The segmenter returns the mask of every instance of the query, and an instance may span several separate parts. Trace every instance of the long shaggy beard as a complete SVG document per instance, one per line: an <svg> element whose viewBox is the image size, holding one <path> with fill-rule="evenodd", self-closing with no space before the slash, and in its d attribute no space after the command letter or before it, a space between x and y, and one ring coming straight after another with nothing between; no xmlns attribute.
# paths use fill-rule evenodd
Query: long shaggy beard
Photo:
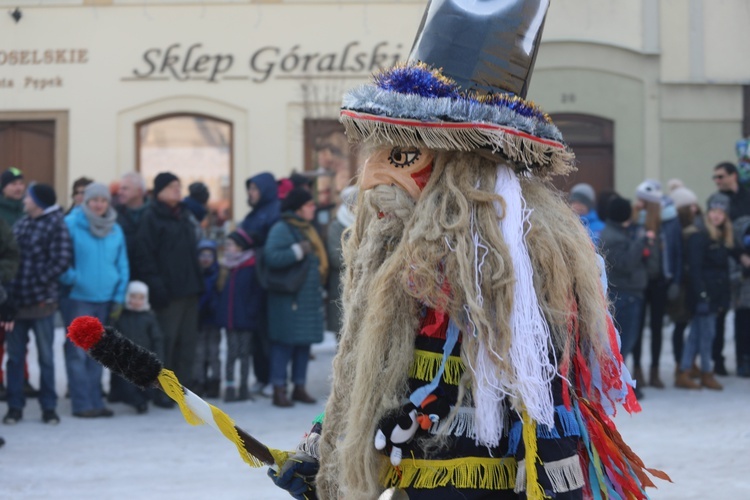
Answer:
<svg viewBox="0 0 750 500"><path fill-rule="evenodd" d="M320 498L373 500L381 491L381 474L388 461L371 444L377 424L385 412L400 405L399 399L406 395L408 371L412 361L420 304L448 311L464 332L461 355L466 366L473 366L480 347L493 353L491 366L498 378L514 376L508 353L511 339L508 318L513 302L514 275L510 255L499 228L495 203L505 203L495 194L496 164L478 155L467 153L442 153L436 156L434 172L416 206L401 189L382 186L360 196L355 227L349 230L344 250L346 266L343 295L344 325L338 354L334 360L332 392L327 404L321 444L321 468L316 480ZM549 185L537 179L522 179L522 191L532 211L527 242L535 271L534 282L536 293L550 327L558 360L570 356L572 348L567 328L571 301L578 300L581 340L602 353L606 302L601 289L594 249L578 219ZM478 387L467 369L459 389L459 404L471 404L469 386ZM510 395L511 404L519 404L518 395ZM477 237L486 250L477 252Z"/></svg>

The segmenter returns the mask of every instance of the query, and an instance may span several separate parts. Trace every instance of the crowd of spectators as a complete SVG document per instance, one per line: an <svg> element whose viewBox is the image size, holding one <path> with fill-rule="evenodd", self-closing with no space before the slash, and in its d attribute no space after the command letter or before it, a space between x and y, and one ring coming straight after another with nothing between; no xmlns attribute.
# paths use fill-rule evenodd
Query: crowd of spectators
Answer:
<svg viewBox="0 0 750 500"><path fill-rule="evenodd" d="M278 181L271 173L257 174L246 181L249 212L225 238L211 239L217 233L207 227L209 192L204 183L191 183L184 198L181 180L171 172L158 173L149 189L138 172L126 173L113 187L82 176L72 184L71 206L64 212L51 185L27 181L19 168L9 168L0 175L0 361L7 354L6 371L0 370L0 399L7 401L4 425L21 423L27 398L38 398L44 424L59 424L53 350L57 313L66 327L79 315L93 316L156 354L181 381L202 396L233 402L267 396L280 408L317 401L305 389L311 344L322 341L325 328L324 305L329 260L340 266L340 255L330 256L324 244L326 228L318 223L312 178L299 174ZM151 404L167 409L175 404L160 391L143 391L114 374L104 388L102 367L67 339L63 347L67 387L74 418L112 417L115 413L105 403L125 402L138 414L146 414ZM291 293L264 290L256 278L256 257L262 253L270 272L309 260L302 290ZM345 226L353 222L350 208L343 207L335 229L339 238ZM38 391L28 381L27 362L38 363L40 374ZM37 360L26 360L31 332L37 344ZM224 335L228 357L222 371L218 348Z"/></svg>

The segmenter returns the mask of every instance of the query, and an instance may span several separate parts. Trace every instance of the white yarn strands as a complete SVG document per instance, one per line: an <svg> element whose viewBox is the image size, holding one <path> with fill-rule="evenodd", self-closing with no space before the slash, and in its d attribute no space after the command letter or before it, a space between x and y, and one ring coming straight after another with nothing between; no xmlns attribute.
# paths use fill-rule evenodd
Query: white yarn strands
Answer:
<svg viewBox="0 0 750 500"><path fill-rule="evenodd" d="M510 253L515 276L514 297L510 320L511 337L510 350L511 364L515 373L514 381L516 387L508 388L509 392L520 399L528 415L539 423L550 427L554 427L554 406L551 385L557 371L550 359L550 331L539 304L533 283L533 269L525 238L526 234L525 228L531 212L527 207L522 194L520 182L513 170L504 164L498 165L495 193L503 197L506 206L504 214L500 204L496 202L496 209L500 217L500 228Z"/></svg>

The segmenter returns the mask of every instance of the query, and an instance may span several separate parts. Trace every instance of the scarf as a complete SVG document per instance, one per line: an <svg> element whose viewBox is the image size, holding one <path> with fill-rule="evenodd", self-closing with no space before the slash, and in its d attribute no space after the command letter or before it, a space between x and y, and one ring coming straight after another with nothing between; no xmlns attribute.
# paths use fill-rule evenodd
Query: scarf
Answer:
<svg viewBox="0 0 750 500"><path fill-rule="evenodd" d="M315 253L319 260L319 271L322 283L326 283L328 275L329 264L326 251L322 241L317 232L310 222L303 220L292 214L283 214L282 218L285 222L301 231L303 235L311 244Z"/></svg>
<svg viewBox="0 0 750 500"><path fill-rule="evenodd" d="M112 230L117 218L117 213L110 205L103 216L99 216L93 213L86 204L82 204L81 208L89 223L89 228L92 234L97 237L102 238L106 237Z"/></svg>
<svg viewBox="0 0 750 500"><path fill-rule="evenodd" d="M253 249L249 249L244 251L235 253L236 252L228 252L228 251L224 253L224 264L227 268L232 269L236 268L241 264L250 259L254 257L255 254Z"/></svg>

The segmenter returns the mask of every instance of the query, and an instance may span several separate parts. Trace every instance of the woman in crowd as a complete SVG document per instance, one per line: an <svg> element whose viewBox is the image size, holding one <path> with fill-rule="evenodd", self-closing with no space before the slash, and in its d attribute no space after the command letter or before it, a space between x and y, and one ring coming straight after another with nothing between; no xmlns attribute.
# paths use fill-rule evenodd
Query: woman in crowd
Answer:
<svg viewBox="0 0 750 500"><path fill-rule="evenodd" d="M646 380L641 365L642 339L648 310L651 336L651 359L648 384L656 388L665 388L659 374L659 362L661 355L663 322L669 293L673 296L678 292L682 265L682 251L681 230L676 211L670 199L663 196L660 182L653 180L646 180L637 187L636 200L637 233L641 235L653 231L656 244L652 247L648 265L648 283L644 295L644 303L641 315L638 339L633 349L634 375L640 387L646 386Z"/></svg>
<svg viewBox="0 0 750 500"><path fill-rule="evenodd" d="M108 187L99 183L92 183L85 188L83 203L64 218L70 233L74 251L73 265L59 278L62 283L71 287L70 292L61 310L66 325L79 316L94 316L104 323L110 323L117 318L122 310L129 278L129 268L123 231L116 222L116 213L110 203L111 199ZM101 389L102 366L87 355L85 351L66 339L64 347L70 397L74 416L85 418L105 417L112 416L113 412L104 406Z"/></svg>
<svg viewBox="0 0 750 500"><path fill-rule="evenodd" d="M297 293L283 293L268 291L269 337L271 341L271 382L274 386L273 405L287 407L294 405L287 397L287 369L291 359L292 365L292 381L294 385L292 400L304 403L315 403L314 399L307 393L305 388L311 344L323 341L324 328L322 290L328 276L328 261L323 243L312 224L316 208L310 192L303 188L293 188L282 202L282 218L271 228L264 248L265 262L271 272L289 267L305 259L309 259L305 280Z"/></svg>
<svg viewBox="0 0 750 500"><path fill-rule="evenodd" d="M675 282L678 286L677 291L668 297L667 312L674 324L672 339L673 353L676 367L675 376L679 375L684 343L684 334L691 319L691 315L686 302L688 283L688 277L685 271L687 264L684 257L684 241L683 244L683 270L679 282ZM688 228L696 224L702 227L702 220L703 214L698 202L697 197L693 191L685 187L679 179L673 179L668 182L668 195L672 200L677 211L677 216L681 229L681 234ZM700 376L700 371L696 368L691 370L691 375Z"/></svg>
<svg viewBox="0 0 750 500"><path fill-rule="evenodd" d="M694 224L685 230L686 240L685 244L688 278L689 282L687 303L692 316L688 338L683 350L679 374L675 384L678 388L698 389L702 386L710 389L721 390L722 386L717 382L711 369L712 357L711 347L716 330L716 315L728 309L730 301L729 264L730 251L734 247L732 226L728 216L730 199L725 195L717 192L708 201L708 211L703 219L704 227L700 228ZM692 381L689 372L696 355L700 355L701 380L699 385Z"/></svg>

